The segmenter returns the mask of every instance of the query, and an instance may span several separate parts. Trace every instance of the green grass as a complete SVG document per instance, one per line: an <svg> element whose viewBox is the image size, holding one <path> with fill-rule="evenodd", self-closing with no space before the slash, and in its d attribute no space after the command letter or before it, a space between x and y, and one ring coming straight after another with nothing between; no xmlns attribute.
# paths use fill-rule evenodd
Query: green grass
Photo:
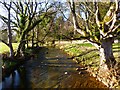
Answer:
<svg viewBox="0 0 120 90"><path fill-rule="evenodd" d="M92 44L88 43L81 43L83 44L79 44L79 46L90 47L94 47Z"/></svg>
<svg viewBox="0 0 120 90"><path fill-rule="evenodd" d="M120 48L120 43L114 43L113 46L119 46Z"/></svg>
<svg viewBox="0 0 120 90"><path fill-rule="evenodd" d="M5 44L0 42L0 53L10 52L9 51L9 47L5 45ZM12 46L13 44L13 48L14 50L17 49L18 45L18 43L13 43Z"/></svg>
<svg viewBox="0 0 120 90"><path fill-rule="evenodd" d="M65 45L61 46L63 50L73 57L74 57L74 61L75 60L79 63L83 64L85 66L89 66L94 69L97 70L99 67L99 63L100 57L99 56L99 52L94 46L89 43L85 43L81 44L73 44ZM114 44L113 45L113 53L117 61L119 61L120 57L119 58L120 52L120 43L116 43Z"/></svg>

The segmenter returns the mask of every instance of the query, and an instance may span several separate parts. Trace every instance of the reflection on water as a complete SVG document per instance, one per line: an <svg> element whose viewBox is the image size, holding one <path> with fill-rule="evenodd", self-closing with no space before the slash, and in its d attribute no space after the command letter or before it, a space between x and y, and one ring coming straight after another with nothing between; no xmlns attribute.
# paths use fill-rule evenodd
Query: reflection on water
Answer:
<svg viewBox="0 0 120 90"><path fill-rule="evenodd" d="M50 48L49 50L47 49L43 50L44 51L39 52L38 57L37 59L31 60L27 62L24 66L25 67L21 67L8 77L6 78L5 79L2 84L3 88L15 88L13 89L20 88L70 88L75 87L73 88L86 87L92 87L90 86L97 87L104 87L104 85L97 81L95 81L95 78L89 76L89 75L86 71L82 71L80 72L76 71L76 67L81 68L83 67L79 65L71 59L68 59L68 56L63 52L59 50L54 48ZM45 53L46 51L47 50L47 53Z"/></svg>
<svg viewBox="0 0 120 90"><path fill-rule="evenodd" d="M10 77L6 77L2 83L2 87L3 89L7 87L7 88L11 88L10 87L12 84L12 75L8 76Z"/></svg>
<svg viewBox="0 0 120 90"><path fill-rule="evenodd" d="M23 88L27 88L28 86L27 82L28 84L26 76L26 71L25 67L20 67L20 68L14 71L10 76L5 78L2 82L1 84L0 82L0 88L4 89L4 90L8 88L14 88L12 89Z"/></svg>
<svg viewBox="0 0 120 90"><path fill-rule="evenodd" d="M14 83L13 81L13 85L15 88L19 87L20 81L20 76L18 72L19 71L15 71L15 76L14 74L13 79Z"/></svg>
<svg viewBox="0 0 120 90"><path fill-rule="evenodd" d="M16 70L8 77L6 77L2 83L2 89L9 88L18 88L20 84L20 76L17 70Z"/></svg>

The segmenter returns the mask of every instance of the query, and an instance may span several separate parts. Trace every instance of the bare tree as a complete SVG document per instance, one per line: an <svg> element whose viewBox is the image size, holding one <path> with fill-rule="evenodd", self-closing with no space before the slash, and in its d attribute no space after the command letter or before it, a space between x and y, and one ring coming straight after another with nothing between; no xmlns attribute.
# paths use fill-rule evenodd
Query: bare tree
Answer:
<svg viewBox="0 0 120 90"><path fill-rule="evenodd" d="M12 44L12 34L11 25L11 21L10 23L11 19L10 16L11 14L10 9L11 11L12 2L9 3L11 4L8 4L4 2L3 3L1 1L0 3L2 3L6 9L8 12L8 17L7 22L6 22L4 17L1 17L2 20L5 21L6 25L7 23L8 29L7 28L8 32L8 43L3 40L0 41L4 42L8 47L9 45L10 51L10 57L13 57L14 56L14 52Z"/></svg>
<svg viewBox="0 0 120 90"><path fill-rule="evenodd" d="M85 2L79 3L80 14L76 13L76 2L75 4L74 0L69 0L71 1L68 1L71 12L73 17L74 29L92 44L99 50L100 54L100 66L99 71L102 77L106 77L104 75L105 72L108 72L109 74L110 75L114 77L114 75L109 73L111 72L112 73L114 72L108 71L112 69L113 70L117 64L113 54L112 47L113 42L114 44L114 39L118 36L120 24L120 18L118 14L120 13L120 11L118 3L119 3L118 0L115 0L115 2L110 2L108 9L107 7L107 3L102 4L106 7L105 10L107 11L102 12L102 11L104 8L102 7L100 7L100 3L96 2ZM111 86L114 86L112 83ZM103 14L104 12L105 14L105 15ZM85 14L84 15L84 16L81 15ZM79 17L80 21L78 19Z"/></svg>

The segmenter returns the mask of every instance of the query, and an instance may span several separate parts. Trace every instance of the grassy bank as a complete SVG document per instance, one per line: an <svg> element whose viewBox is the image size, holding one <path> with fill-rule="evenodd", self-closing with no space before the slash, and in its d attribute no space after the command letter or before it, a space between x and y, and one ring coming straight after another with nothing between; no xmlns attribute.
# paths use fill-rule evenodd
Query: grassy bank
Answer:
<svg viewBox="0 0 120 90"><path fill-rule="evenodd" d="M0 54L1 54L4 53L8 53L9 51L9 47L4 44L5 43L0 42ZM13 63L10 62L5 63L8 64L5 66L12 66L16 63L11 62ZM18 43L14 43L12 44L13 46L14 51L17 47L18 45ZM0 65L1 67L3 63L2 59L2 56L0 55Z"/></svg>
<svg viewBox="0 0 120 90"><path fill-rule="evenodd" d="M0 42L0 53L9 52L9 47L5 45L5 44ZM13 46L14 51L17 47L18 45L18 43L14 43L12 44Z"/></svg>
<svg viewBox="0 0 120 90"><path fill-rule="evenodd" d="M70 55L72 59L76 61L76 62L81 64L84 65L84 66L89 68L90 67L93 71L97 72L95 71L98 71L99 65L100 56L99 58L99 52L94 46L89 43L84 43L82 44L65 44L60 46L60 49L64 50L66 52ZM120 57L120 43L117 43L113 44L113 49L114 55L117 61L119 61Z"/></svg>

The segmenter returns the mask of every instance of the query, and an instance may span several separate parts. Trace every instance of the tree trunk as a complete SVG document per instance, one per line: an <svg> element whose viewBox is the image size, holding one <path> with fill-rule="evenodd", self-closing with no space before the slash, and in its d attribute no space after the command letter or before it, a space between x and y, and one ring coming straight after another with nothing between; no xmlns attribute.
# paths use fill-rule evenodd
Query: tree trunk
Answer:
<svg viewBox="0 0 120 90"><path fill-rule="evenodd" d="M16 56L18 57L22 56L20 55L21 53L22 50L23 52L23 48L25 45L25 39L26 33L25 31L21 37L20 42L20 43L18 47Z"/></svg>
<svg viewBox="0 0 120 90"><path fill-rule="evenodd" d="M114 41L113 38L108 38L103 40L102 41L100 49L99 47L100 55L100 65L98 73L97 71L97 76L98 80L102 81L107 87L112 88L113 88L119 85L119 82L120 78L117 77L120 75L120 68L119 70L120 64L119 66L115 59L113 53L112 49L112 45Z"/></svg>
<svg viewBox="0 0 120 90"><path fill-rule="evenodd" d="M116 61L113 54L112 47L112 43L114 42L113 38L108 38L102 41L100 49L99 48L100 54L100 67L107 68L109 68L107 69L113 68L116 63Z"/></svg>
<svg viewBox="0 0 120 90"><path fill-rule="evenodd" d="M26 43L28 49L29 45L28 34L26 37Z"/></svg>
<svg viewBox="0 0 120 90"><path fill-rule="evenodd" d="M39 25L38 28L36 32L36 45L38 48L39 44L38 46L39 37L40 33L39 35Z"/></svg>
<svg viewBox="0 0 120 90"><path fill-rule="evenodd" d="M33 33L32 38L32 49L34 46L34 41L35 33L33 28L33 32L31 33Z"/></svg>
<svg viewBox="0 0 120 90"><path fill-rule="evenodd" d="M10 14L11 2L10 4L10 8L8 10L8 40L10 51L10 57L13 57L14 55L14 53L12 43L12 33L10 32L12 32L10 24Z"/></svg>

